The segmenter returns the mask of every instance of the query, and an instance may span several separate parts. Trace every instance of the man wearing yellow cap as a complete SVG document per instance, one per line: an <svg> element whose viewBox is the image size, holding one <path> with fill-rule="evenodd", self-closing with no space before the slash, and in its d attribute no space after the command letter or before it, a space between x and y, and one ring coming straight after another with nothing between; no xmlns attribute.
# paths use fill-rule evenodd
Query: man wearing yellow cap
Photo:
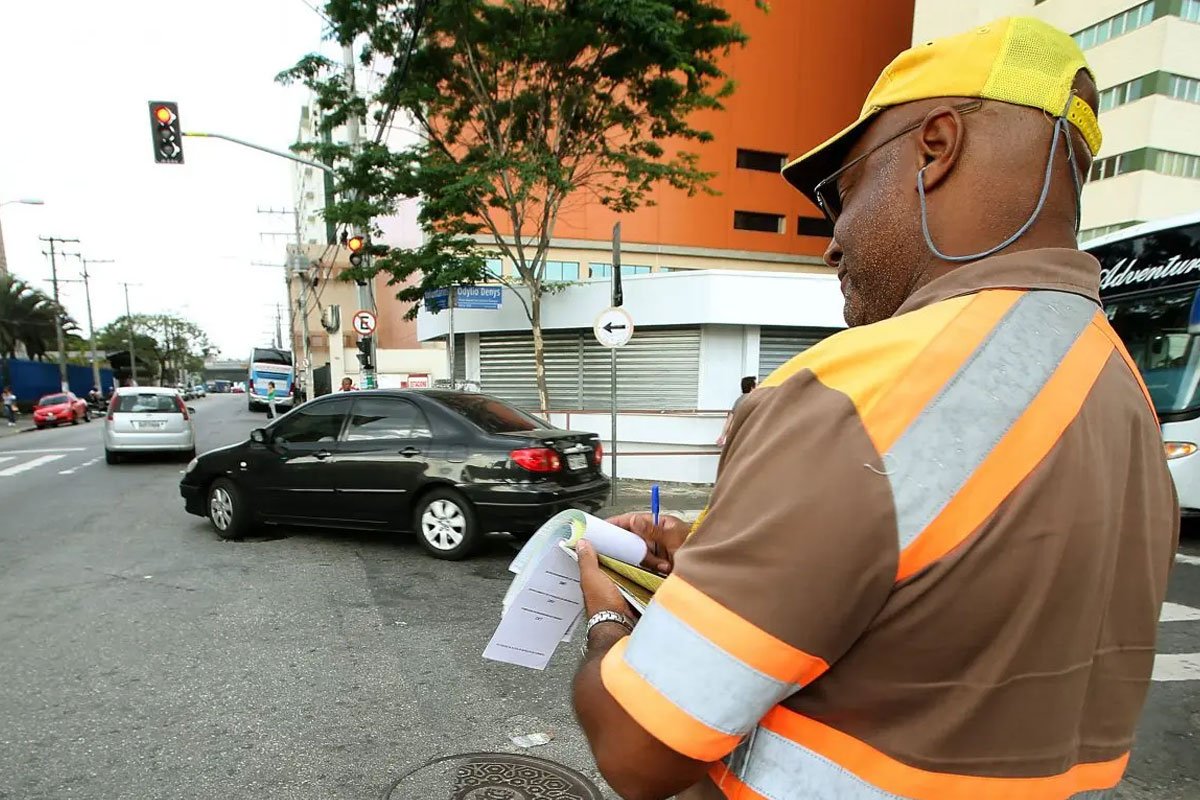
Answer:
<svg viewBox="0 0 1200 800"><path fill-rule="evenodd" d="M841 277L848 329L778 369L737 411L708 511L690 537L676 520L657 527L627 516L617 522L655 541L655 562L672 573L638 622L583 547L579 559L589 619L588 652L576 678L575 706L603 776L625 798L823 798L843 800L1056 800L1108 797L1123 775L1152 669L1156 625L1178 536L1178 508L1148 395L1098 302L1098 264L1076 248L1080 188L1100 144L1094 79L1071 37L1034 19L1010 18L904 52L881 74L856 123L785 168L785 177L823 209L835 226L826 259Z"/></svg>

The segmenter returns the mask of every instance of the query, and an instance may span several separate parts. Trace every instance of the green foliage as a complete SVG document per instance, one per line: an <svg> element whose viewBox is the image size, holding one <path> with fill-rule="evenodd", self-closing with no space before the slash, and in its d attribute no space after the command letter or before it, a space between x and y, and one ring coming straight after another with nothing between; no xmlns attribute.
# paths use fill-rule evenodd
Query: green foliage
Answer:
<svg viewBox="0 0 1200 800"><path fill-rule="evenodd" d="M648 203L651 190L662 183L690 194L712 191L687 142L707 142L713 136L690 121L696 112L717 109L734 88L717 59L747 38L717 0L327 0L324 9L339 43L365 42L358 59L378 78L369 97L356 96L340 67L318 55L308 55L278 77L283 82L301 82L313 90L324 131L368 115L380 133L354 153L344 144L316 142L296 146L322 162L337 165L337 199L324 212L334 222L370 231L373 220L394 213L400 200L419 197L426 244L413 249L384 249L368 268L347 276L361 278L382 270L396 286L418 274L421 282L401 287L399 299L417 302L426 290L485 280L488 273L478 249L482 239L513 263L522 301L538 339L540 301L551 288L545 281L546 256L562 204L570 197L590 197L620 213L630 213ZM420 140L395 150L384 135L397 120L411 120Z"/></svg>
<svg viewBox="0 0 1200 800"><path fill-rule="evenodd" d="M18 346L23 346L30 359L43 360L47 353L57 350L55 323L56 314L61 317L64 333L70 334L79 330L74 320L45 293L11 274L1 274L0 279L0 358L15 358Z"/></svg>
<svg viewBox="0 0 1200 800"><path fill-rule="evenodd" d="M183 372L197 372L203 368L204 360L217 352L210 343L206 334L199 326L188 320L170 314L134 314L129 317L122 316L97 331L97 348L105 353L129 350L129 331L132 324L135 351L139 361L151 361L158 365L159 377L166 383L175 382Z"/></svg>

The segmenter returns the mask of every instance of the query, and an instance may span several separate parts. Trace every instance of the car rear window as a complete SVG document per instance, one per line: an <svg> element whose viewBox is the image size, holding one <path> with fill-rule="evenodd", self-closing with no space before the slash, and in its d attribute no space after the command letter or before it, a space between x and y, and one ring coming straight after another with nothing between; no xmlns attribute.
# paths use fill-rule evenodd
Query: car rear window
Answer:
<svg viewBox="0 0 1200 800"><path fill-rule="evenodd" d="M547 423L497 399L481 395L444 393L437 395L437 399L446 406L488 433L503 433L545 429L549 427Z"/></svg>
<svg viewBox="0 0 1200 800"><path fill-rule="evenodd" d="M45 407L59 405L68 403L69 401L68 396L59 394L61 395L53 395L42 398L39 402L39 406Z"/></svg>
<svg viewBox="0 0 1200 800"><path fill-rule="evenodd" d="M117 396L117 406L114 411L124 413L181 413L180 407L174 396L163 394L128 394Z"/></svg>

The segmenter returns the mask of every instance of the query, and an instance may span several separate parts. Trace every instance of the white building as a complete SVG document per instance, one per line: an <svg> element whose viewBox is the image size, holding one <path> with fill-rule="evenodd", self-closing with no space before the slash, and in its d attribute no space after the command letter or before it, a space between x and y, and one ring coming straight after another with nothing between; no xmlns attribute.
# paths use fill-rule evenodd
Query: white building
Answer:
<svg viewBox="0 0 1200 800"><path fill-rule="evenodd" d="M715 444L744 376L764 377L796 354L843 327L843 301L836 277L825 274L711 270L636 275L624 278L624 307L636 323L632 340L618 351L618 473L620 477L711 483L715 476L718 453ZM591 328L596 315L610 304L610 281L590 279L544 299L543 325L551 423L570 429L597 432L610 448L610 353L596 342ZM505 288L499 310L455 310L452 322L456 340L455 378L477 383L482 390L530 410L538 409L530 324L520 300L511 289ZM434 314L423 310L418 319L418 336L422 341L446 340L452 319L449 310Z"/></svg>
<svg viewBox="0 0 1200 800"><path fill-rule="evenodd" d="M915 0L914 43L952 34L1003 16L1032 14L1074 35L1097 76L1104 143L1083 194L1082 241L1142 222L1170 217L1200 209L1200 0Z"/></svg>

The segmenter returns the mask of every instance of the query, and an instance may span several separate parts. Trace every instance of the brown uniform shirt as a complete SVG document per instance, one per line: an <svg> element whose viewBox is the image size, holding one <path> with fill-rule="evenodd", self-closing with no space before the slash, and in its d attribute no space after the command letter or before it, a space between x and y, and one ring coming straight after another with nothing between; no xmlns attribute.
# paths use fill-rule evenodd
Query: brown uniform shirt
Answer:
<svg viewBox="0 0 1200 800"><path fill-rule="evenodd" d="M1048 249L1002 255L949 271L922 288L889 320L839 333L785 365L740 405L708 511L638 629L605 657L602 672L607 689L644 728L679 752L718 763L695 797L846 798L1065 798L1113 786L1120 780L1152 672L1156 626L1178 537L1178 508L1149 398L1098 304L1098 263L1076 250Z"/></svg>

